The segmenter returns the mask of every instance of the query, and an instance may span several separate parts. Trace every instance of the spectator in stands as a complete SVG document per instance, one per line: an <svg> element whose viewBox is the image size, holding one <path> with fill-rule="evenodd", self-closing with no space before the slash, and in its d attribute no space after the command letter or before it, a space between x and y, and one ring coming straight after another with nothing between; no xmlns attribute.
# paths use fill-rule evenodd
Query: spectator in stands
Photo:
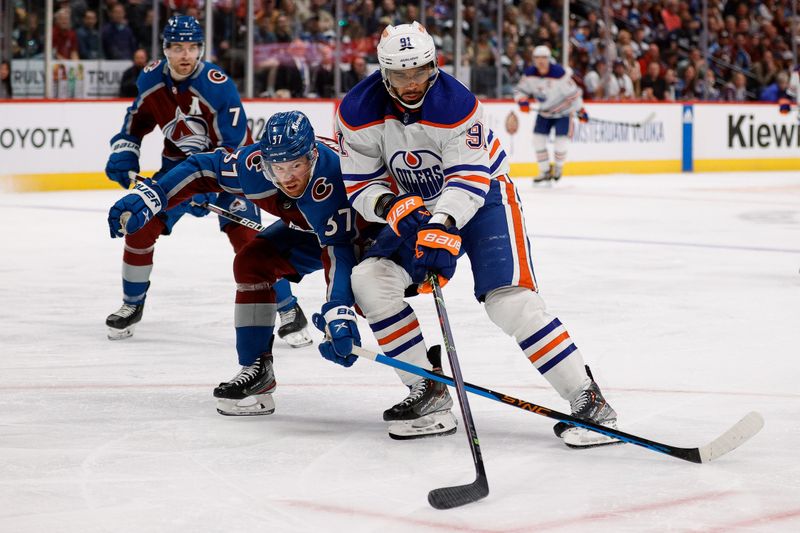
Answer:
<svg viewBox="0 0 800 533"><path fill-rule="evenodd" d="M666 68L661 59L659 46L654 43L651 43L646 52L639 58L640 70L643 72L647 70L650 63L655 61L659 66L659 75L663 76Z"/></svg>
<svg viewBox="0 0 800 533"><path fill-rule="evenodd" d="M364 58L360 56L355 56L350 64L350 69L347 71L342 73L342 91L345 93L352 89L356 84L367 77L367 64Z"/></svg>
<svg viewBox="0 0 800 533"><path fill-rule="evenodd" d="M677 87L677 98L684 101L695 100L702 98L702 93L700 90L699 82L696 70L693 65L687 65L684 70L678 81Z"/></svg>
<svg viewBox="0 0 800 533"><path fill-rule="evenodd" d="M633 84L630 78L625 72L625 67L622 59L617 58L614 62L612 68L612 73L607 79L604 86L605 100L629 100L634 98Z"/></svg>
<svg viewBox="0 0 800 533"><path fill-rule="evenodd" d="M277 97L286 98L303 98L308 90L310 82L310 68L305 56L307 48L306 43L299 39L295 39L289 46L286 53L281 57L277 66L269 72L267 92L272 93Z"/></svg>
<svg viewBox="0 0 800 533"><path fill-rule="evenodd" d="M79 50L78 41L76 33L72 28L71 17L71 12L69 8L60 8L54 15L52 35L52 42L53 50L56 59L65 60L75 60L79 59Z"/></svg>
<svg viewBox="0 0 800 533"><path fill-rule="evenodd" d="M646 74L643 77L641 83L641 98L644 100L651 100L664 101L667 87L665 79L660 76L660 64L656 61L652 61L648 66Z"/></svg>
<svg viewBox="0 0 800 533"><path fill-rule="evenodd" d="M759 87L765 87L775 82L779 70L771 50L768 49L763 51L761 60L754 64L752 69L756 82Z"/></svg>
<svg viewBox="0 0 800 533"><path fill-rule="evenodd" d="M21 58L33 58L42 57L44 50L44 42L42 29L40 28L39 17L35 11L23 12L22 20L23 26L16 33L16 43L14 57Z"/></svg>
<svg viewBox="0 0 800 533"><path fill-rule="evenodd" d="M3 60L0 64L0 100L5 99L10 99L13 97L11 81L11 73L9 61Z"/></svg>
<svg viewBox="0 0 800 533"><path fill-rule="evenodd" d="M135 51L133 57L133 65L123 72L119 95L120 97L129 98L134 98L138 96L137 82L139 75L147 63L148 55L146 50L140 48Z"/></svg>
<svg viewBox="0 0 800 533"><path fill-rule="evenodd" d="M604 98L605 94L605 86L610 75L607 63L605 57L599 57L595 63L594 68L587 73L583 80L585 89L584 97L588 100L600 100Z"/></svg>
<svg viewBox="0 0 800 533"><path fill-rule="evenodd" d="M704 72L703 78L700 82L699 90L701 97L704 101L718 101L721 96L721 92L717 85L715 72L711 69L706 69Z"/></svg>
<svg viewBox="0 0 800 533"><path fill-rule="evenodd" d="M760 94L760 100L767 102L777 102L782 99L791 100L793 99L787 92L789 84L789 76L785 71L781 71L776 76L775 82L772 83L763 89Z"/></svg>
<svg viewBox="0 0 800 533"><path fill-rule="evenodd" d="M665 101L673 102L677 100L676 96L677 76L673 69L666 69L664 76L665 85L664 98Z"/></svg>
<svg viewBox="0 0 800 533"><path fill-rule="evenodd" d="M732 80L726 84L722 92L722 99L725 101L744 101L748 100L747 83L745 75L741 72L735 72L733 75Z"/></svg>
<svg viewBox="0 0 800 533"><path fill-rule="evenodd" d="M102 42L104 55L106 59L123 59L128 60L133 57L134 52L138 48L138 44L132 30L127 23L125 16L125 7L121 4L114 4L110 11L110 18L109 22L105 24L102 30Z"/></svg>
<svg viewBox="0 0 800 533"><path fill-rule="evenodd" d="M309 85L306 97L312 98L316 97L325 98L335 98L335 94L333 50L329 46L324 46L319 48L322 55L320 63L312 67L310 71Z"/></svg>
<svg viewBox="0 0 800 533"><path fill-rule="evenodd" d="M99 59L102 57L101 48L101 39L100 34L97 28L97 12L93 10L87 9L84 13L82 21L82 25L77 28L76 33L78 44L79 55L80 59Z"/></svg>
<svg viewBox="0 0 800 533"><path fill-rule="evenodd" d="M629 76L633 84L635 94L641 94L641 82L642 74L639 63L634 54L633 48L629 43L620 48L620 58L623 62L626 74Z"/></svg>

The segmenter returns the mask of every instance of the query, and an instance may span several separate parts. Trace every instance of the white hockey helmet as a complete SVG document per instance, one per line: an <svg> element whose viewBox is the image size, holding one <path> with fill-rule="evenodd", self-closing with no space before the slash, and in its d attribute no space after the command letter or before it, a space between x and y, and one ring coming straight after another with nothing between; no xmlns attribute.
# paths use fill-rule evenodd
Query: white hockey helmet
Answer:
<svg viewBox="0 0 800 533"><path fill-rule="evenodd" d="M403 24L395 26L389 25L383 31L377 49L377 54L383 81L386 88L393 98L400 100L390 81L389 76L389 71L407 70L432 65L432 72L428 79L428 87L418 103L410 104L400 101L407 108L415 109L421 106L425 95L438 77L438 69L436 61L436 51L433 39L419 22L415 21L410 24Z"/></svg>
<svg viewBox="0 0 800 533"><path fill-rule="evenodd" d="M533 55L534 58L541 57L547 58L548 60L552 57L550 48L545 45L539 45L534 48Z"/></svg>

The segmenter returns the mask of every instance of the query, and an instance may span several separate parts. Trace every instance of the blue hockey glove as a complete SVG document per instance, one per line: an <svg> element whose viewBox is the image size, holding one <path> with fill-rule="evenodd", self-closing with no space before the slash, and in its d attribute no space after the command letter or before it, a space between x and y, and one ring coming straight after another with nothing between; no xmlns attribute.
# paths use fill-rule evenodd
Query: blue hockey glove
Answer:
<svg viewBox="0 0 800 533"><path fill-rule="evenodd" d="M357 360L357 356L352 354L353 346L361 346L361 340L356 321L356 316L353 309L338 302L328 302L322 306L322 313L315 313L312 317L312 321L319 330L326 334L326 340L317 347L324 358L345 367L350 367Z"/></svg>
<svg viewBox="0 0 800 533"><path fill-rule="evenodd" d="M135 142L132 138L117 136L112 139L111 146L111 153L108 160L105 171L109 179L118 183L124 188L129 189L131 182L129 175L129 171L133 171L137 173L140 171L139 160L139 143Z"/></svg>
<svg viewBox="0 0 800 533"><path fill-rule="evenodd" d="M454 274L462 243L458 230L454 225L447 229L443 224L433 223L422 226L417 233L416 250L413 266L412 280L420 285L418 291L422 293L432 292L432 287L426 281L430 272L438 275L440 286L444 286Z"/></svg>
<svg viewBox="0 0 800 533"><path fill-rule="evenodd" d="M203 217L209 214L210 212L203 204L213 203L216 199L216 193L199 193L193 195L190 199L186 201L186 212L187 212L196 217Z"/></svg>
<svg viewBox="0 0 800 533"><path fill-rule="evenodd" d="M154 216L165 208L167 204L167 198L162 188L149 179L136 183L132 193L128 194L116 202L109 210L108 221L111 238L119 237L138 231Z"/></svg>
<svg viewBox="0 0 800 533"><path fill-rule="evenodd" d="M589 116L585 109L581 108L577 113L577 117L580 122L585 123L589 121Z"/></svg>
<svg viewBox="0 0 800 533"><path fill-rule="evenodd" d="M415 234L419 226L427 223L431 219L431 214L427 209L421 196L414 194L405 194L395 198L389 206L385 219L399 237L406 238Z"/></svg>

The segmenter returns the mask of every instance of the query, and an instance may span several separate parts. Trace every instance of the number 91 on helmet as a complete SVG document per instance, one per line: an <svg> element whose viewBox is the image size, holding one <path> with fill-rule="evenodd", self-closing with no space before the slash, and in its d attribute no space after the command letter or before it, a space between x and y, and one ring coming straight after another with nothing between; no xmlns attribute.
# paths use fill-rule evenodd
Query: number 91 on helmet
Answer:
<svg viewBox="0 0 800 533"><path fill-rule="evenodd" d="M306 115L299 111L277 112L268 120L261 138L259 142L262 160L262 168L265 176L290 198L299 198L305 192L314 170L318 155L313 127Z"/></svg>

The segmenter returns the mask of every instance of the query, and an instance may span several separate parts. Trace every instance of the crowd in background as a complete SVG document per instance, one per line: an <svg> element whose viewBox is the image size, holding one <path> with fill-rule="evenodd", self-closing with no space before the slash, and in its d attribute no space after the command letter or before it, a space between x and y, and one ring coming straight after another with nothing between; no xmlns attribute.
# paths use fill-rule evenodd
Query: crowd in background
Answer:
<svg viewBox="0 0 800 533"><path fill-rule="evenodd" d="M776 101L785 94L793 65L791 0L708 0L708 56L701 53L702 3L698 0L579 0L571 2L569 63L586 100L662 100ZM342 70L342 91L346 91L376 67L376 46L385 25L423 20L419 1L387 0L344 0L344 17L338 22L342 33L342 58L337 64L333 51L336 35L335 2L331 0L255 0L254 50L256 95L275 97L334 97L334 67ZM470 67L471 90L482 97L508 97L525 69L532 64L532 48L543 43L551 47L555 58L561 59L562 37L561 0L506 0L502 28L502 51L498 50L497 0L464 0L462 62ZM153 4L147 0L55 0L53 43L55 59L117 59L146 61L153 47ZM245 0L213 0L213 50L206 50L206 58L221 65L242 86L246 64L247 9ZM10 48L0 60L0 99L11 92L5 89L9 58L41 58L44 47L42 2L17 2ZM454 1L426 0L424 20L437 45L440 65L452 65L455 57ZM203 0L161 0L158 21L162 23L176 11L204 20ZM497 67L501 68L501 95L497 91Z"/></svg>

